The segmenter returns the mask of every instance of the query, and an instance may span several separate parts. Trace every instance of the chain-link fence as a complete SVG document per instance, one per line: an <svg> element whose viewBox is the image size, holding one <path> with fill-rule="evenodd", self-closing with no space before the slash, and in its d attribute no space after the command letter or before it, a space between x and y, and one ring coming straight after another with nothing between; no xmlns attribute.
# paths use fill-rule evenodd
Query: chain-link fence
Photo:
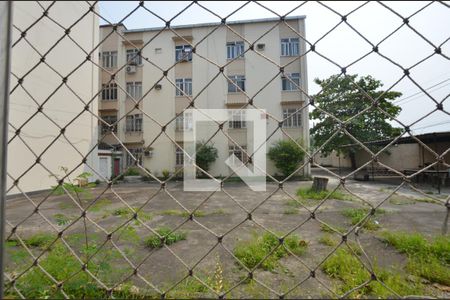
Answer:
<svg viewBox="0 0 450 300"><path fill-rule="evenodd" d="M450 93L439 99L413 77L414 72L436 57L448 64L448 34L438 45L414 27L414 20L432 6L449 13L448 2L426 2L408 16L398 12L388 3L371 3L382 8L399 22L385 37L375 43L351 23L352 16L368 7L365 1L344 15L327 3L314 3L335 17L337 22L315 41L307 39L303 17L296 17L309 2L300 2L281 15L263 2L246 2L227 15L211 10L206 3L194 1L165 19L153 10L152 4L142 1L115 23L100 11L98 2L61 3L40 1L21 5L4 2L1 7L17 6L17 16L8 27L9 10L2 8L1 49L11 48L12 64L9 89L3 87L3 105L9 102L8 136L2 140L2 162L6 162L5 149L9 149L7 171L2 163L3 193L2 207L4 234L3 260L4 296L26 298L123 298L168 297L249 298L449 296L449 269L447 223L450 209L448 191L450 140L445 134L421 138L411 129L436 112L449 115L446 102ZM214 179L220 186L212 192L183 192L183 163L193 157L180 133L192 129L189 111L207 108L235 108L230 121L212 121L195 152L214 156L214 146L219 158L210 165L195 162L198 177ZM294 162L283 176L276 174L284 163L266 169L267 192L254 192L237 178L237 170L230 169L220 160L231 154L256 170L255 151L262 147L272 148L283 139L293 150L283 160ZM343 26L357 35L370 50L344 66L324 53L319 43ZM387 105L400 82L408 80L426 97L429 111L408 124L398 119L398 111ZM383 53L382 46L400 30L406 30L429 45L429 51L412 64L405 66ZM401 76L392 75L392 84L379 93L377 84L349 75L354 66L372 55L393 66ZM339 70L312 95L308 91L306 61L313 54ZM242 132L252 127L239 114L249 109L259 109L268 126L265 144L249 146ZM217 22L201 26L173 26L174 21L195 6L214 16ZM343 171L332 167L321 156L332 145L338 143L334 150L349 154L353 169ZM229 21L249 4L270 12L274 18L255 21ZM410 143L421 149L417 157L400 149L400 160L420 161L417 166L400 168L385 156ZM163 26L142 30L129 30L124 26L139 13L159 21ZM328 135L317 129L311 143L309 139L309 112L329 125ZM328 178L328 191L311 190L310 175ZM378 120L389 120L398 129L377 135ZM392 179L389 184L352 180L358 177ZM439 193L416 180L422 177L435 180ZM1 51L0 71L8 70L8 51ZM331 104L347 99L352 92L356 98L340 106ZM375 129L366 136L359 134L369 127ZM355 108L349 113L341 113L348 106ZM341 85L344 92L332 94ZM4 116L8 106L0 106Z"/></svg>

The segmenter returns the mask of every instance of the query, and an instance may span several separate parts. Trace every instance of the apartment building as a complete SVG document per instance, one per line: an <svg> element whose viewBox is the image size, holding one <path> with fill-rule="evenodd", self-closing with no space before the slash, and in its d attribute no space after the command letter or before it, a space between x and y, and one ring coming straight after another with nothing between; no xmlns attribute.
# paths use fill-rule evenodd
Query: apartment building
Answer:
<svg viewBox="0 0 450 300"><path fill-rule="evenodd" d="M252 99L253 106L264 109L278 120L286 119L282 127L291 137L302 140L304 145L309 145L308 108L300 110L307 99L303 91L307 93L307 72L306 57L300 55L305 52L305 41L298 36L305 36L305 16L286 17L287 25L283 23L277 25L279 19L264 19L228 22L228 27L215 23L175 26L171 30L160 28L128 29L122 24L100 26L100 40L105 39L100 48L100 61L104 69L100 76L99 114L105 122L100 124L100 139L104 154L102 158L106 167L110 161L111 171L105 171L105 175L117 175L134 163L130 153L136 156L144 167L159 175L164 169L172 172L183 165L183 152L173 141L183 148L183 133L192 129L192 118L188 115L178 115L188 107L191 100L195 98L195 107L206 109L240 109ZM231 153L242 160L246 159L242 149L252 149L248 143L248 127L242 116L244 112L233 114L224 131L241 147L236 146L224 134L219 134L211 140L218 151L218 158L212 166L210 172L213 176L227 176L232 171L224 162ZM267 150L274 141L288 137L280 130L276 130L280 123L267 118L267 134L277 131L268 139ZM196 139L208 139L217 129L217 125L211 122L209 130ZM272 174L279 173L271 162L267 160L267 171ZM277 64L284 66L284 74L280 74L280 69ZM309 166L302 172L309 176ZM247 51L250 45L254 44L253 51ZM118 68L123 68L112 78ZM225 66L221 74L219 66ZM163 134L160 126L165 126ZM167 69L167 77L163 76Z"/></svg>

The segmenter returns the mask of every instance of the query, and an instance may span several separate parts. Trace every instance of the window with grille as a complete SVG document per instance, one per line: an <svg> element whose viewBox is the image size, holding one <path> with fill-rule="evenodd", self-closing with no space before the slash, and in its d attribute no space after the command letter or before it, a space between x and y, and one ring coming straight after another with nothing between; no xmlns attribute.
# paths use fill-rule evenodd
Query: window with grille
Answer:
<svg viewBox="0 0 450 300"><path fill-rule="evenodd" d="M127 50L126 51L126 58L127 64L132 65L141 65L142 63L142 57L138 49L129 49Z"/></svg>
<svg viewBox="0 0 450 300"><path fill-rule="evenodd" d="M236 145L229 145L229 156L232 155L233 155L243 162L245 163L247 161L248 157L246 152L247 148L246 146L240 146L240 148Z"/></svg>
<svg viewBox="0 0 450 300"><path fill-rule="evenodd" d="M182 166L184 163L184 153L182 149L178 147L176 149L176 154L175 152L176 158L176 165L178 166Z"/></svg>
<svg viewBox="0 0 450 300"><path fill-rule="evenodd" d="M245 114L245 110L241 110L241 111L230 112L229 119L229 128L234 129L246 128L246 123L245 118L246 120Z"/></svg>
<svg viewBox="0 0 450 300"><path fill-rule="evenodd" d="M193 123L192 114L187 112L177 117L175 121L176 121L176 131L188 131L192 130Z"/></svg>
<svg viewBox="0 0 450 300"><path fill-rule="evenodd" d="M130 153L126 152L126 167L132 166L137 164L142 165L142 159L143 149L141 148L135 148L133 149L128 149ZM131 152L131 156L130 154ZM134 159L133 157L134 155Z"/></svg>
<svg viewBox="0 0 450 300"><path fill-rule="evenodd" d="M101 53L102 62L102 66L105 68L116 68L117 66L117 51L106 51Z"/></svg>
<svg viewBox="0 0 450 300"><path fill-rule="evenodd" d="M227 50L227 59L233 59L238 57L243 58L244 56L244 43L243 41L239 41L237 42L229 42L226 44Z"/></svg>
<svg viewBox="0 0 450 300"><path fill-rule="evenodd" d="M175 54L176 62L181 61L192 61L192 47L189 45L180 45L175 47Z"/></svg>
<svg viewBox="0 0 450 300"><path fill-rule="evenodd" d="M234 93L238 92L245 91L245 76L243 75L235 75L233 76L228 76L230 80L228 82L228 92L230 93Z"/></svg>
<svg viewBox="0 0 450 300"><path fill-rule="evenodd" d="M103 120L104 121L110 125L111 125L117 122L117 116L113 115L115 116L103 116L101 117ZM101 133L104 134L110 131L109 126L106 124L100 121ZM117 123L113 128L113 132L117 132Z"/></svg>
<svg viewBox="0 0 450 300"><path fill-rule="evenodd" d="M102 100L117 100L117 84L115 83L112 83L108 84L102 84Z"/></svg>
<svg viewBox="0 0 450 300"><path fill-rule="evenodd" d="M135 114L133 115L128 115L126 118L126 132L141 132L142 130L142 126L143 118L142 114Z"/></svg>
<svg viewBox="0 0 450 300"><path fill-rule="evenodd" d="M191 96L192 94L192 79L190 78L183 78L179 79L176 79L175 82L177 87L176 92L176 96L181 96L186 95Z"/></svg>
<svg viewBox="0 0 450 300"><path fill-rule="evenodd" d="M298 56L299 54L299 38L283 38L285 39L281 39L281 56Z"/></svg>
<svg viewBox="0 0 450 300"><path fill-rule="evenodd" d="M300 73L292 73L288 74L284 75L286 76L282 76L282 90L285 91L294 91L299 90L300 82Z"/></svg>
<svg viewBox="0 0 450 300"><path fill-rule="evenodd" d="M133 99L137 100L142 97L142 82L127 82L126 84L127 96L130 97L135 98Z"/></svg>
<svg viewBox="0 0 450 300"><path fill-rule="evenodd" d="M290 128L296 128L301 127L301 110L294 108L291 108L287 109L283 109L283 127Z"/></svg>

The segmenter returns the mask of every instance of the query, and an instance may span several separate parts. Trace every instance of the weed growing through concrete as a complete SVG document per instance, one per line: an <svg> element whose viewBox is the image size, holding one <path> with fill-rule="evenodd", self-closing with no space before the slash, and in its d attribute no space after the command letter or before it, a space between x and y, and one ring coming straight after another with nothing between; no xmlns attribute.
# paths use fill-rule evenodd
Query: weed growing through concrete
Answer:
<svg viewBox="0 0 450 300"><path fill-rule="evenodd" d="M319 239L319 243L320 243L327 246L336 246L338 242L337 241L334 237L329 234L323 234Z"/></svg>
<svg viewBox="0 0 450 300"><path fill-rule="evenodd" d="M341 280L335 288L335 292L341 295L350 290L368 281L371 277L370 273L352 253L345 249L338 249L335 253L326 260L322 266L322 270L329 276ZM380 268L374 263L374 272L378 279L401 296L423 294L423 287L419 284L408 281L405 276L398 272L388 270ZM376 281L370 281L372 282L346 296L350 298L373 297L389 298L396 295Z"/></svg>
<svg viewBox="0 0 450 300"><path fill-rule="evenodd" d="M387 243L396 248L399 252L404 253L408 256L407 270L413 274L424 278L432 282L438 283L450 286L450 236L438 236L431 240L426 239L424 236L418 233L388 232L384 232L382 235Z"/></svg>
<svg viewBox="0 0 450 300"><path fill-rule="evenodd" d="M155 230L159 234L157 235L154 234L145 239L145 245L150 248L160 248L163 246L163 242L161 241L161 237L165 238L164 239L164 243L167 245L170 245L182 240L185 240L187 235L185 232L172 232L171 228L166 227L162 227Z"/></svg>
<svg viewBox="0 0 450 300"><path fill-rule="evenodd" d="M265 233L261 235L254 234L252 239L249 241L242 241L235 246L233 253L247 268L252 269L257 266L262 269L272 271L278 266L278 260L290 253L286 249L286 248L296 255L302 255L305 251L308 244L297 235L290 235L284 239L284 246L280 244L280 240L274 235L270 233ZM263 261L262 261L270 252L271 254ZM276 247L277 247L273 252L271 251Z"/></svg>
<svg viewBox="0 0 450 300"><path fill-rule="evenodd" d="M323 223L321 223L320 227L321 231L329 233L336 233L336 231L335 231L336 229L339 233L345 233L346 230L342 227L333 225L332 227L329 226ZM335 230L333 230L334 228Z"/></svg>
<svg viewBox="0 0 450 300"><path fill-rule="evenodd" d="M355 225L362 221L369 213L369 209L361 208L351 208L343 210L342 214L347 217L350 218L352 226L353 225ZM363 227L364 228L368 230L376 230L380 228L380 226L377 221L374 221L373 218L380 215L385 213L386 212L382 209L377 209L374 216L370 216L370 219L365 221Z"/></svg>
<svg viewBox="0 0 450 300"><path fill-rule="evenodd" d="M54 214L53 217L54 218L57 225L59 226L63 226L69 224L71 221L71 219L64 214L60 213L56 213L58 214Z"/></svg>

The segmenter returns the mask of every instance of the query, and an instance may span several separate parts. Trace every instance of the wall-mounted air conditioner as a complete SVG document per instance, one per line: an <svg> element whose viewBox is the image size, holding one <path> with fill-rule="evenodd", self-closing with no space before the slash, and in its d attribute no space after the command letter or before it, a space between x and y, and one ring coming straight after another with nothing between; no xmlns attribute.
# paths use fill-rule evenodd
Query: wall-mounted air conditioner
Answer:
<svg viewBox="0 0 450 300"><path fill-rule="evenodd" d="M128 65L126 68L126 72L129 74L135 73L136 71L136 66L134 65Z"/></svg>
<svg viewBox="0 0 450 300"><path fill-rule="evenodd" d="M257 46L257 50L260 50L261 51L265 49L265 44L263 43L258 43Z"/></svg>

